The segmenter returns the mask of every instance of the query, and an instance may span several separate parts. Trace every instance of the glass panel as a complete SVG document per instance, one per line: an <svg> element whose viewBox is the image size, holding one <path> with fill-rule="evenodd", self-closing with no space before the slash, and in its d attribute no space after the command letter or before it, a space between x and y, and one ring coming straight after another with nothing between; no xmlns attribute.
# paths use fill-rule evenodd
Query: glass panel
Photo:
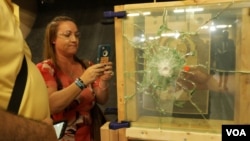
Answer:
<svg viewBox="0 0 250 141"><path fill-rule="evenodd" d="M131 126L145 127L149 128L172 129L181 128L184 130L189 130L220 132L221 128L221 124L237 122L235 119L235 97L241 91L237 81L241 75L250 73L250 70L241 68L239 54L244 47L242 44L242 38L243 19L247 16L250 5L249 1L243 2L235 2L215 3L183 6L164 6L157 8L138 7L133 9L126 10L127 14L127 18L123 20L123 41L124 63L124 87L125 109L126 120L133 121Z"/></svg>

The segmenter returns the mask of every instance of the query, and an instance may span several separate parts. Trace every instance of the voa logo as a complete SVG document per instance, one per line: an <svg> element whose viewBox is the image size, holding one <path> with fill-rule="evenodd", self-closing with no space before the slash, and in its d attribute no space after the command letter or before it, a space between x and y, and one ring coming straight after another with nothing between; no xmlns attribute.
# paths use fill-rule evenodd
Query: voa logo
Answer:
<svg viewBox="0 0 250 141"><path fill-rule="evenodd" d="M226 132L228 136L246 136L246 133L244 129L226 129Z"/></svg>

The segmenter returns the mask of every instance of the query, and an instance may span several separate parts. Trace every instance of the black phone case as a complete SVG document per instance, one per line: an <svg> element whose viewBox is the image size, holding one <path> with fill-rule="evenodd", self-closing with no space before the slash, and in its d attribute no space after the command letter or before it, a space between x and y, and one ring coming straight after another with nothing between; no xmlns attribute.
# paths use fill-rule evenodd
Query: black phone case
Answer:
<svg viewBox="0 0 250 141"><path fill-rule="evenodd" d="M97 63L106 63L110 61L109 58L110 60L111 46L108 44L100 44L102 45L98 45L97 61Z"/></svg>

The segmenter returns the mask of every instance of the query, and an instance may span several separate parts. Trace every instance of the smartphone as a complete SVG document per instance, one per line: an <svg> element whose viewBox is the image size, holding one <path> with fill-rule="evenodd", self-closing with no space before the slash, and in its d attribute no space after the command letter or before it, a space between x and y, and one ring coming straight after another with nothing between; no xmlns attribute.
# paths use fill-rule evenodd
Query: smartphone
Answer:
<svg viewBox="0 0 250 141"><path fill-rule="evenodd" d="M53 124L54 128L56 133L57 139L61 139L64 135L67 125L67 121L59 121L54 123Z"/></svg>
<svg viewBox="0 0 250 141"><path fill-rule="evenodd" d="M100 44L102 45L98 45L97 61L97 63L106 63L110 61L110 58L111 48L110 44Z"/></svg>

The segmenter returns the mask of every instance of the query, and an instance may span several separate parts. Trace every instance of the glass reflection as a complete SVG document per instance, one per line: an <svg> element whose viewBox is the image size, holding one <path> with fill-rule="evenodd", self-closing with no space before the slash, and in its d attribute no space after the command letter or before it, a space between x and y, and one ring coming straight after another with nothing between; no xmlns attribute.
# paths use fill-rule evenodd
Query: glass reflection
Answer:
<svg viewBox="0 0 250 141"><path fill-rule="evenodd" d="M236 3L230 2L227 3L181 7L172 7L152 9L134 10L126 11L131 15L137 15L129 17L123 21L124 29L123 34L125 41L124 45L125 61L130 63L134 59L135 64L124 68L125 86L125 99L128 110L132 101L136 99L139 113L137 113L141 116L174 117L183 118L214 119L225 120L234 120L235 91L238 74L249 74L250 70L244 71L240 70L236 67L237 53L237 47L240 43L235 42L241 38L239 34L240 26L240 19L242 15L242 10L250 6L249 3ZM134 121L139 120L132 118L131 113L127 112L127 119ZM160 122L170 122L165 119L160 118ZM133 83L135 86L134 91L130 88ZM146 15L141 13L151 13Z"/></svg>

